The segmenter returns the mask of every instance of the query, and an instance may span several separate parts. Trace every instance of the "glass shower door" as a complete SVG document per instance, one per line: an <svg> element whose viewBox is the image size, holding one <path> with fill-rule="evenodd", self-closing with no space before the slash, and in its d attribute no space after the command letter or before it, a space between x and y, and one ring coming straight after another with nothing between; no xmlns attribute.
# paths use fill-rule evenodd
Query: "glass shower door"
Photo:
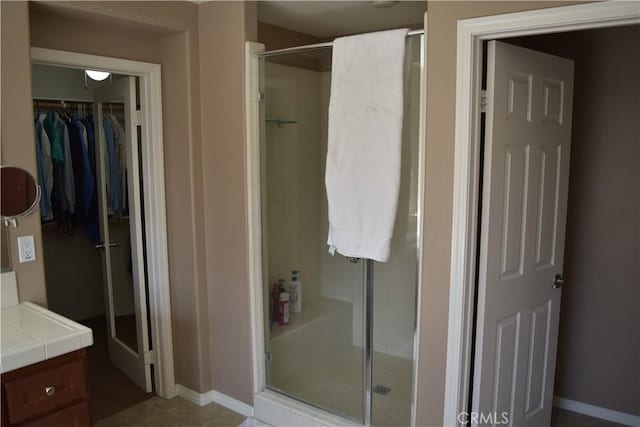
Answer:
<svg viewBox="0 0 640 427"><path fill-rule="evenodd" d="M410 426L412 407L418 265L420 170L420 92L423 63L423 36L407 37L405 97L402 144L400 193L389 262L385 263L362 260L355 262L337 254L332 257L327 250L328 217L324 173L327 145L328 106L331 81L331 48L325 48L268 54L260 58L260 144L263 281L267 388L366 425L385 426ZM302 307L298 313L290 299L292 269L302 282ZM290 315L282 317L283 302L286 310L288 300Z"/></svg>
<svg viewBox="0 0 640 427"><path fill-rule="evenodd" d="M326 250L327 222L326 197L324 187L324 160L326 156L326 133L330 75L330 50L268 58L261 60L261 131L261 168L263 275L265 310L266 383L268 388L304 402L362 423L364 419L364 390L363 310L364 262L352 263L342 256L331 257ZM301 307L280 300L291 293L292 271L297 271L301 286ZM288 303L289 316L284 319L280 308Z"/></svg>

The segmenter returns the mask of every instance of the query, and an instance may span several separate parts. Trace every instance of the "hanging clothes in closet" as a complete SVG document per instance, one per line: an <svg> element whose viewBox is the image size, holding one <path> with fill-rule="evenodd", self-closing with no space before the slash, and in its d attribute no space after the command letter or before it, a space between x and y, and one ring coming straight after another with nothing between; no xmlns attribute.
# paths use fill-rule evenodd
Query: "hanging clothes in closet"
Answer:
<svg viewBox="0 0 640 427"><path fill-rule="evenodd" d="M98 221L96 147L95 128L93 116L82 112L87 105L79 104L78 112L68 112L64 103L44 110L40 109L40 102L35 101L36 111L34 124L38 177L38 182L42 189L41 212L42 223L54 222L69 235L73 234L75 226L81 224L85 232L92 242L99 244L100 240ZM107 205L110 221L119 219L126 205L124 200L126 183L123 179L126 175L125 131L113 114L104 114L103 119L102 140L105 141L105 169L107 196Z"/></svg>
<svg viewBox="0 0 640 427"><path fill-rule="evenodd" d="M124 129L114 114L112 112L104 115L103 123L105 128L105 134L108 126L113 134L113 145L110 152L109 165L110 180L113 190L110 194L111 201L110 205L114 210L116 205L121 213L127 211L126 166L126 135Z"/></svg>

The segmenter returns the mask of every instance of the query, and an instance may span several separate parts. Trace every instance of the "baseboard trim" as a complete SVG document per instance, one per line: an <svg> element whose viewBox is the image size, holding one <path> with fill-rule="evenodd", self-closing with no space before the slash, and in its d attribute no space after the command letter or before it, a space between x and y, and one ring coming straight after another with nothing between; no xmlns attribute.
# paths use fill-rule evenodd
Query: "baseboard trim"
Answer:
<svg viewBox="0 0 640 427"><path fill-rule="evenodd" d="M575 412L593 417L634 427L640 427L640 416L637 416L584 403L564 398L558 396L554 396L553 402L553 406L563 409Z"/></svg>
<svg viewBox="0 0 640 427"><path fill-rule="evenodd" d="M211 390L205 393L199 393L179 384L176 384L176 391L178 396L199 406L204 406L213 402L248 417L253 416L253 407L247 404L215 390Z"/></svg>

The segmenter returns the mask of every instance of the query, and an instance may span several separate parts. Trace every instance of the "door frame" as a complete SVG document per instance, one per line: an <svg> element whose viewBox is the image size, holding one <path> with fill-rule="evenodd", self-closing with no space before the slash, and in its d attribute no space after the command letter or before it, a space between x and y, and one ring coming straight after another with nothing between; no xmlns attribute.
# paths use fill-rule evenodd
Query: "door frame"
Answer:
<svg viewBox="0 0 640 427"><path fill-rule="evenodd" d="M164 398L171 398L176 396L170 299L165 196L164 161L162 115L161 78L161 65L157 64L60 50L31 47L31 63L80 69L95 69L140 77L140 100L142 108L141 126L144 140L153 141L153 144L141 144L145 219L147 254L147 278L149 290L149 304L151 339L153 343L152 360L154 364L153 374L156 394Z"/></svg>
<svg viewBox="0 0 640 427"><path fill-rule="evenodd" d="M636 24L640 23L640 13L636 2L603 2L566 6L462 20L458 21L457 38L455 145L452 232L447 357L443 424L447 426L462 425L457 415L468 412L468 395L470 383L471 356L474 316L476 254L478 250L476 243L479 217L478 212L480 157L480 98L482 71L482 42L487 40Z"/></svg>

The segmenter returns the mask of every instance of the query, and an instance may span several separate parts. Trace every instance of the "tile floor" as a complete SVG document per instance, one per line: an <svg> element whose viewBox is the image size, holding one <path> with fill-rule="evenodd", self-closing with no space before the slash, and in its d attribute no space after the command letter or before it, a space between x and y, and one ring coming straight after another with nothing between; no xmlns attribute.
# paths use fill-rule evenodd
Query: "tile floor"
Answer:
<svg viewBox="0 0 640 427"><path fill-rule="evenodd" d="M178 397L170 400L165 400L157 397L153 397L128 409L97 422L95 427L184 427L234 427L238 426L251 427L265 427L265 425L252 418L247 419L243 416L214 403L201 407ZM552 418L551 427L624 427L619 424L597 419L562 409L554 408ZM399 420L390 425L396 427L404 427L410 425Z"/></svg>
<svg viewBox="0 0 640 427"><path fill-rule="evenodd" d="M244 422L245 417L214 403L201 407L178 397L168 400L162 399L156 396L116 414L95 423L95 427L236 427Z"/></svg>

